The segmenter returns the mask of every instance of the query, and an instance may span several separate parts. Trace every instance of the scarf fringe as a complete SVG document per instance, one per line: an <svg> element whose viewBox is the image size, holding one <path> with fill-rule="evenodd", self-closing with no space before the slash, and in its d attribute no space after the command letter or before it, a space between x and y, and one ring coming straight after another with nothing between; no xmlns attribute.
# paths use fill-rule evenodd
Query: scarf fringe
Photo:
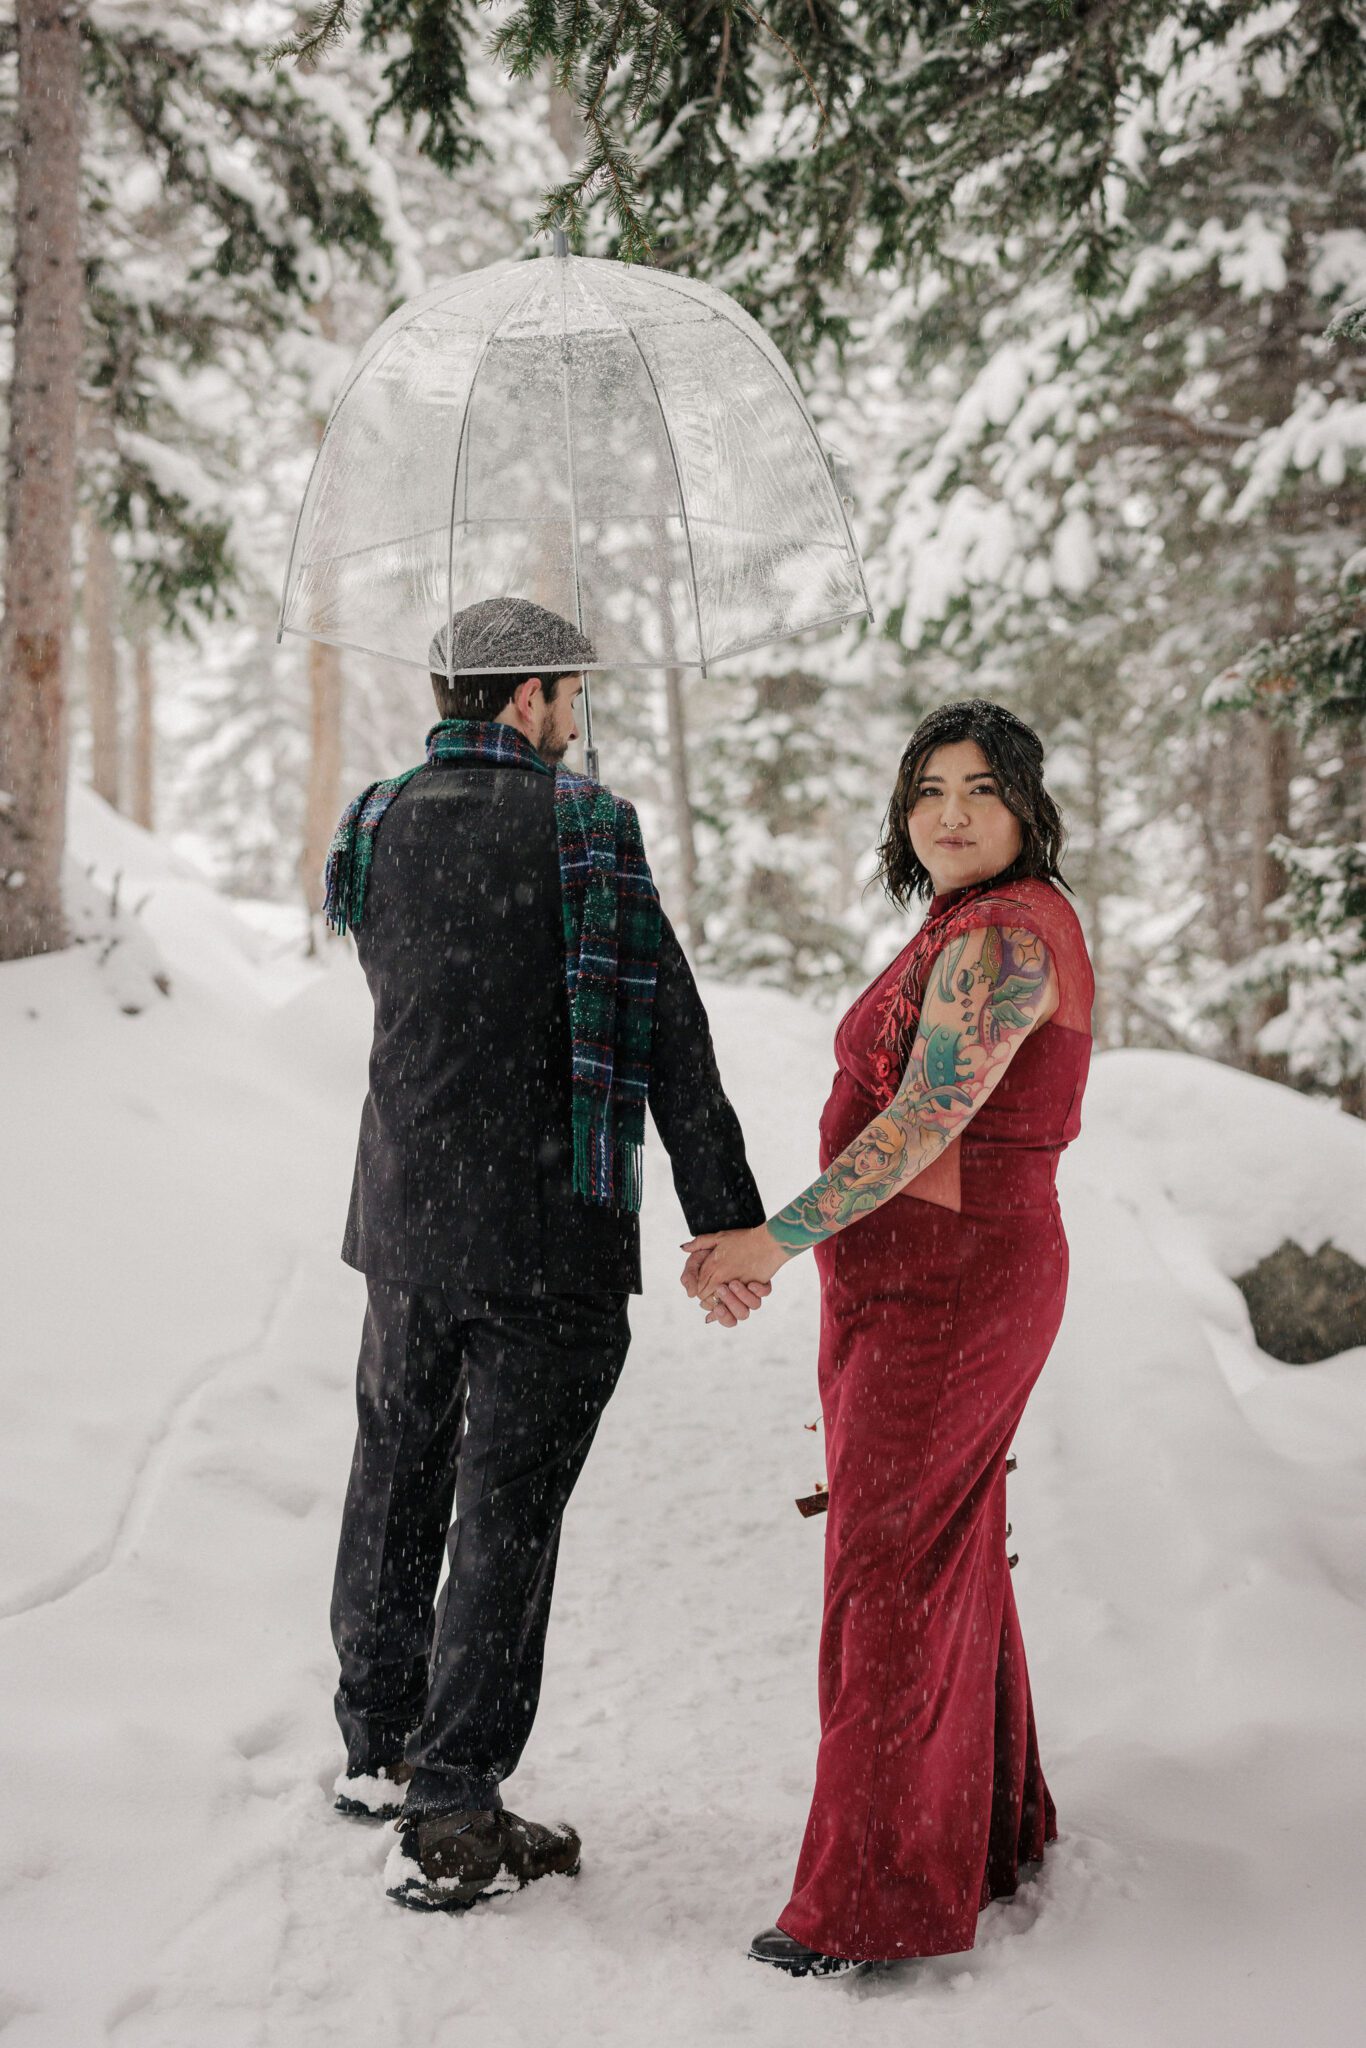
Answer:
<svg viewBox="0 0 1366 2048"><path fill-rule="evenodd" d="M324 870L325 889L323 911L327 927L342 937L361 919L373 849L373 836L354 838L346 847L334 847L329 851Z"/></svg>
<svg viewBox="0 0 1366 2048"><path fill-rule="evenodd" d="M336 829L324 865L324 917L329 928L341 936L361 923L374 848L375 835L390 802L420 770L415 768L394 777L371 783L348 805Z"/></svg>
<svg viewBox="0 0 1366 2048"><path fill-rule="evenodd" d="M576 1194L596 1204L631 1213L640 1213L643 1193L643 1144L639 1141L612 1135L609 1112L605 1119L601 1104L576 1099L573 1106L573 1187Z"/></svg>

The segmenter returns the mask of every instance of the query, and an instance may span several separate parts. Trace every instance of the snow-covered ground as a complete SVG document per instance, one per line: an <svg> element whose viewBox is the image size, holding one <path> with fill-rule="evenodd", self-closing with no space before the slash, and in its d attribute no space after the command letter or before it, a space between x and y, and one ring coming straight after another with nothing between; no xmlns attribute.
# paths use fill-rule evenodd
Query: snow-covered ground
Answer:
<svg viewBox="0 0 1366 2048"><path fill-rule="evenodd" d="M791 1506L822 1472L814 1390L814 1272L796 1267L744 1331L708 1330L675 1286L682 1226L657 1144L647 1168L647 1295L633 1308L634 1352L568 1517L540 1721L508 1803L582 1830L584 1873L449 1919L400 1913L379 1890L388 1833L335 1817L328 1592L352 1429L350 1387L364 1288L337 1258L364 1073L369 1007L349 947L315 968L206 889L159 846L82 796L75 815L94 931L116 872L125 938L0 971L0 1634L4 1648L0 1845L0 2027L6 2048L257 2048L561 2044L876 2044L1336 2048L1360 2041L1366 1982L1359 1921L1366 1888L1366 1351L1298 1370L1259 1355L1231 1275L1289 1235L1366 1255L1366 1130L1321 1105L1194 1058L1139 1051L1101 1056L1061 1185L1073 1261L1068 1317L1021 1434L1010 1502L1041 1737L1064 1836L1039 1879L984 1917L976 1951L832 1985L792 1984L746 1961L744 1944L784 1901L813 1772L821 1528ZM808 1178L833 1021L770 991L710 990L721 1063L775 1202Z"/></svg>

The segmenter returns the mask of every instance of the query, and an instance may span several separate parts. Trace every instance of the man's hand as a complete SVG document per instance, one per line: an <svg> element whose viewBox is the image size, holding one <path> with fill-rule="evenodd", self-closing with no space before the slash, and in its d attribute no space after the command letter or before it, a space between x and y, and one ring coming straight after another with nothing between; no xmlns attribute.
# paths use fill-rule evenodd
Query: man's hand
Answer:
<svg viewBox="0 0 1366 2048"><path fill-rule="evenodd" d="M713 1240L709 1239L689 1254L680 1278L685 1292L707 1311L706 1320L730 1329L757 1310L772 1289L765 1281L736 1281L706 1292L705 1299L701 1295L700 1277L702 1266L708 1257Z"/></svg>
<svg viewBox="0 0 1366 2048"><path fill-rule="evenodd" d="M761 1306L763 1299L772 1291L768 1282L731 1282L723 1285L714 1292L699 1297L699 1306L707 1310L705 1321L719 1323L722 1327L731 1328Z"/></svg>
<svg viewBox="0 0 1366 2048"><path fill-rule="evenodd" d="M698 1297L701 1269L708 1255L708 1247L703 1247L689 1253L681 1275L681 1284L691 1300Z"/></svg>

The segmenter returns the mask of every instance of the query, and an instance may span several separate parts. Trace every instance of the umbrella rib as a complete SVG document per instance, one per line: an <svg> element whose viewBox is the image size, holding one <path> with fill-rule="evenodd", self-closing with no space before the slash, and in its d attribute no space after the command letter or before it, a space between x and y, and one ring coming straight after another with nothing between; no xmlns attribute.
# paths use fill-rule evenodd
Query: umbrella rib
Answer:
<svg viewBox="0 0 1366 2048"><path fill-rule="evenodd" d="M698 299L683 288L686 283L694 280L681 279L659 269L651 268L649 274L652 285L664 290L667 295L701 312L706 321L721 321L727 325L733 324L728 317L704 299ZM625 325L625 316L605 298L599 296L599 302L610 311L613 319Z"/></svg>
<svg viewBox="0 0 1366 2048"><path fill-rule="evenodd" d="M312 485L328 441L345 399L349 396L362 372L387 355L405 330L399 326L388 338L384 345L367 360L362 359L352 366L352 370L329 415L315 455L294 527L277 623L276 645L282 644L285 616L288 603L299 536Z"/></svg>
<svg viewBox="0 0 1366 2048"><path fill-rule="evenodd" d="M385 552L440 533L447 522L439 522L417 530L398 534L326 555L309 557L299 566L307 570ZM561 525L563 516L558 513L544 514L511 514L500 516L487 514L474 521L462 520L461 524L485 527L504 525L523 527L536 524ZM771 529L693 513L691 517L693 524L732 534L750 534L771 541ZM680 514L674 512L655 514L626 512L611 516L624 525L646 523L668 524ZM836 551L842 558L846 552L836 539L803 545Z"/></svg>
<svg viewBox="0 0 1366 2048"><path fill-rule="evenodd" d="M765 634L752 639L728 645L722 648L714 659L726 659L770 645L776 645L800 635L856 620L866 616L861 608L812 620L794 632L789 631L776 634Z"/></svg>
<svg viewBox="0 0 1366 2048"><path fill-rule="evenodd" d="M371 541L356 547L306 559L300 567L307 569L376 554L443 531L444 521L423 528ZM561 525L564 517L560 512L542 513L483 514L472 520L467 517L459 524L474 527ZM775 537L771 527L694 512L688 516L695 527L713 528L721 533L754 536L771 543ZM667 527L676 517L683 523L679 511L652 512L627 510L601 515L601 526L656 524ZM789 541L788 545L833 552L845 560L848 553L838 536L822 541Z"/></svg>
<svg viewBox="0 0 1366 2048"><path fill-rule="evenodd" d="M506 308L485 337L473 369L463 411L454 464L448 531L446 666L448 684L454 680L453 585L453 567L456 520L455 503L459 485L460 465L475 387L490 347L507 320L527 302L538 282L534 275L528 281L527 288Z"/></svg>
<svg viewBox="0 0 1366 2048"><path fill-rule="evenodd" d="M861 557L844 502L830 474L829 463L815 425L795 377L781 356L790 380L790 395L794 396L802 417L815 444L822 469L835 495L843 527L858 576L867 618L871 622L874 616ZM772 372L773 367L753 337L744 326L721 310L706 307L712 318L717 319L744 339ZM652 282L689 304L706 306L706 301L696 299L682 287L685 281L657 271L652 274Z"/></svg>
<svg viewBox="0 0 1366 2048"><path fill-rule="evenodd" d="M276 645L282 644L284 624L299 536L311 486L335 422L339 417L343 405L363 373L373 370L392 349L403 334L420 321L420 315L413 320L395 327L382 346L369 355L362 349L333 405L321 437L295 523L277 622ZM530 293L531 285L514 303L519 307ZM478 291L469 296L480 296ZM488 280L490 285L497 280ZM305 567L314 565L310 561Z"/></svg>
<svg viewBox="0 0 1366 2048"><path fill-rule="evenodd" d="M425 671L428 663L413 657L394 653L390 648L375 647L305 628L286 625L282 631L291 635ZM654 672L667 668L699 668L701 663L684 657L672 656L657 660L639 661L584 662L580 666L582 670L594 672L612 670ZM526 669L508 665L495 665L461 673L525 675Z"/></svg>
<svg viewBox="0 0 1366 2048"><path fill-rule="evenodd" d="M431 298L422 311L441 312L463 300L477 299L495 288L514 274L518 266L514 260L504 266L491 266L495 273L476 282L474 272L452 280L447 288L439 285L432 288L434 293L444 292L444 296Z"/></svg>
<svg viewBox="0 0 1366 2048"><path fill-rule="evenodd" d="M569 502L569 525L574 582L575 624L582 637L583 631L582 588L572 422L569 386L569 350L567 288L568 260L561 258L561 308L562 326L560 338L562 391ZM586 709L591 749L591 709Z"/></svg>
<svg viewBox="0 0 1366 2048"><path fill-rule="evenodd" d="M674 471L680 511L687 551L701 675L706 678L707 669L695 561L689 517L674 438L658 386L642 345L630 321L622 318L622 325L632 341L651 387L666 438Z"/></svg>
<svg viewBox="0 0 1366 2048"><path fill-rule="evenodd" d="M444 522L438 522L425 528L366 543L351 549L341 550L329 555L310 557L301 564L301 569L306 570L380 553L441 532Z"/></svg>
<svg viewBox="0 0 1366 2048"><path fill-rule="evenodd" d="M788 366L789 395L793 397L814 445L822 473L830 490L834 495L863 596L866 615L871 624L874 616L861 557L843 499L835 484L827 455L795 377ZM739 322L726 319L725 324L744 339L771 371L773 367L756 341Z"/></svg>

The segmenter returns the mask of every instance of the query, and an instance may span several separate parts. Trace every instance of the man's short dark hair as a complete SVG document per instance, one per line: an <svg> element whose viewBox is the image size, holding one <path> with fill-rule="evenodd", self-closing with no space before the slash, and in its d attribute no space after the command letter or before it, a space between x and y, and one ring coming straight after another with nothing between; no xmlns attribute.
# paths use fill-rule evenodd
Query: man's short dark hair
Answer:
<svg viewBox="0 0 1366 2048"><path fill-rule="evenodd" d="M448 678L443 674L431 672L430 677L440 717L484 721L496 719L522 683L539 676L547 703L554 703L563 676L577 671L546 672L531 670L524 673L468 674Z"/></svg>

